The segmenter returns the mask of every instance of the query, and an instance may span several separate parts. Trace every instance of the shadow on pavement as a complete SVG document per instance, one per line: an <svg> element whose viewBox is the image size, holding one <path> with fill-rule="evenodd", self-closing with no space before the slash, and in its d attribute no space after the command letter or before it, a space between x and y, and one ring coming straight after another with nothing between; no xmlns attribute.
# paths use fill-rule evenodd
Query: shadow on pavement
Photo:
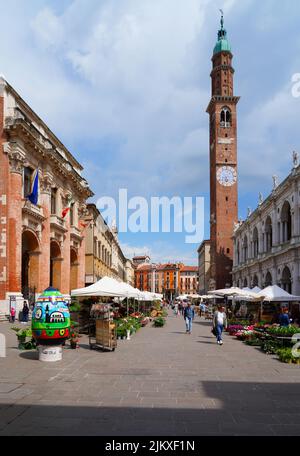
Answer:
<svg viewBox="0 0 300 456"><path fill-rule="evenodd" d="M71 436L75 435L92 436L143 436L234 435L284 436L300 434L300 410L299 383L269 383L199 381L199 393L194 392L189 405L177 403L173 406L160 405L161 397L146 397L147 403L143 407L143 398L136 400L136 404L124 405L120 403L113 406L93 406L79 405L74 394L74 406L71 400L65 405L52 405L38 404L19 404L0 403L0 435L24 435L29 436L46 435L55 436L62 435Z"/></svg>
<svg viewBox="0 0 300 456"><path fill-rule="evenodd" d="M38 351L26 351L19 354L20 358L21 358L29 360L39 360L39 355Z"/></svg>

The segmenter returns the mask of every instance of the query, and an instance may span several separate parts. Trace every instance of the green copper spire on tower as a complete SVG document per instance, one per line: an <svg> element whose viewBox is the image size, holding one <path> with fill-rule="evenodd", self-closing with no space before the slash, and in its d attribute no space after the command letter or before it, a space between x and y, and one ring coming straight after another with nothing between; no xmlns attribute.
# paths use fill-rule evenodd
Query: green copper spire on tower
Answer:
<svg viewBox="0 0 300 456"><path fill-rule="evenodd" d="M231 52L231 47L227 39L227 32L225 28L224 30L224 14L222 10L220 10L221 14L221 27L219 31L218 32L218 41L214 49L214 55L218 53L223 51L227 51Z"/></svg>

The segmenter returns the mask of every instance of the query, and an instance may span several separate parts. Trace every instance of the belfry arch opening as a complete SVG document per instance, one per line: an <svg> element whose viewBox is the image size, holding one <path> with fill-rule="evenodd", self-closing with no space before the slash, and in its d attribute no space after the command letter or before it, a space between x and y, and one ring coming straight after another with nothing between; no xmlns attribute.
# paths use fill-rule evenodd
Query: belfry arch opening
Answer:
<svg viewBox="0 0 300 456"><path fill-rule="evenodd" d="M228 107L223 107L220 114L220 126L224 128L229 128L231 125L232 118L231 111Z"/></svg>

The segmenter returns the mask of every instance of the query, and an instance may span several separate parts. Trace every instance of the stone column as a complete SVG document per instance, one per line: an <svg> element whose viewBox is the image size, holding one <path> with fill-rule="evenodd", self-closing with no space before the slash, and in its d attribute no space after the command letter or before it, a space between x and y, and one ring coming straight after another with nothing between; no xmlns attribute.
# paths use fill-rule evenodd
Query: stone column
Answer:
<svg viewBox="0 0 300 456"><path fill-rule="evenodd" d="M39 202L42 207L45 219L43 223L43 229L41 235L41 245L40 268L40 278L38 288L38 292L42 292L50 286L50 226L51 204L51 193L52 177L46 172L40 180L40 195Z"/></svg>
<svg viewBox="0 0 300 456"><path fill-rule="evenodd" d="M8 236L9 274L8 278L9 282L9 290L7 291L20 293L22 290L22 222L23 188L23 172L25 157L25 155L17 146L9 150L8 154L10 169L9 182L8 215Z"/></svg>
<svg viewBox="0 0 300 456"><path fill-rule="evenodd" d="M62 247L62 257L61 272L63 279L62 284L62 288L61 292L64 294L70 294L70 274L71 270L70 257L70 215L69 211L65 218L65 226L67 231L64 235L64 239ZM67 201L67 196L66 194L63 202L63 206L66 207Z"/></svg>

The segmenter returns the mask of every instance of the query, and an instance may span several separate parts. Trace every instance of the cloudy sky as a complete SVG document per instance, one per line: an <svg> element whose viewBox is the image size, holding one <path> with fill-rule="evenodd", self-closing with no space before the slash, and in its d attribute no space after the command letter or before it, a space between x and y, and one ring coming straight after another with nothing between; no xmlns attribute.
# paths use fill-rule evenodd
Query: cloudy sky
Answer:
<svg viewBox="0 0 300 456"><path fill-rule="evenodd" d="M276 174L282 180L292 168L291 151L300 149L300 131L299 127L300 99L291 95L293 73L300 73L300 41L299 28L300 4L298 0L242 0L15 0L1 1L0 72L43 119L85 167L85 175L97 198L104 196L116 197L120 188L127 188L129 196L194 196L205 196L205 236L209 237L209 207L208 118L205 111L210 98L210 82L211 58L219 23L219 7L225 11L225 24L234 55L235 79L235 94L241 96L239 107L239 216L244 219L248 206L254 209L257 205L259 190L266 198L272 187L272 175ZM191 264L197 263L197 244L185 244L184 234L171 234L120 233L120 240L128 254L148 252L154 261L182 260Z"/></svg>

